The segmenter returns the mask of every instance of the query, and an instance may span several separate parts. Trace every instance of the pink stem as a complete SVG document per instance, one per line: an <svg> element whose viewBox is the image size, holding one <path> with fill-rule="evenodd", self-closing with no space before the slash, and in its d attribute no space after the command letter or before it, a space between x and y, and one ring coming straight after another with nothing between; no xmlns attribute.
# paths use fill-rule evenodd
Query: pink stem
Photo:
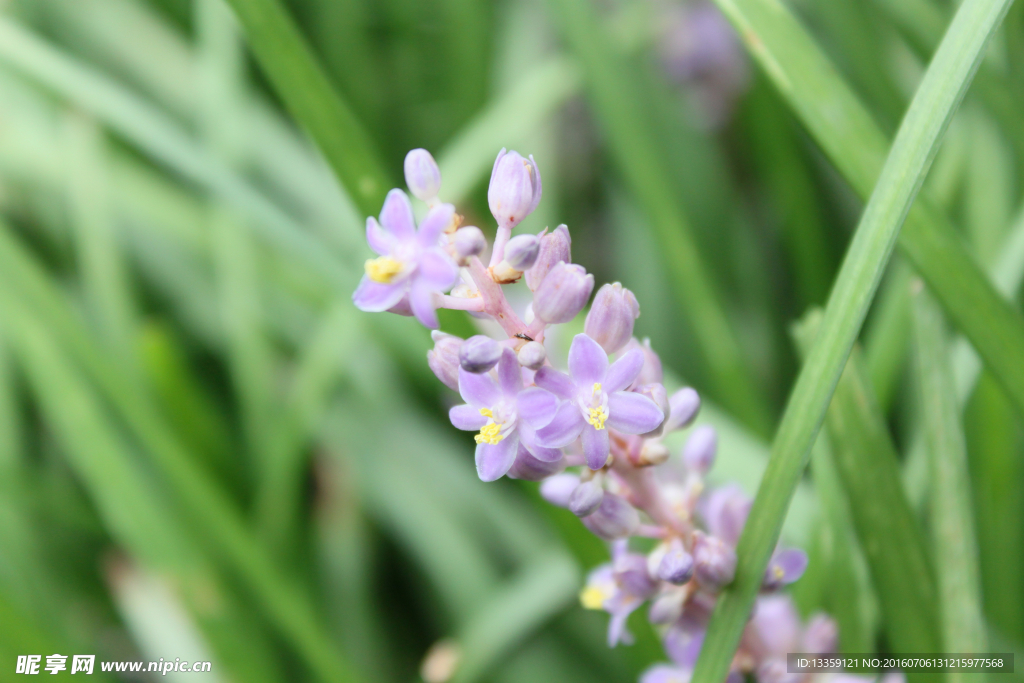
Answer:
<svg viewBox="0 0 1024 683"><path fill-rule="evenodd" d="M512 227L498 226L493 245L489 267L494 267L504 259L504 250L507 243L510 238Z"/></svg>
<svg viewBox="0 0 1024 683"><path fill-rule="evenodd" d="M656 522L682 536L685 545L689 545L692 530L689 523L679 518L662 495L651 467L637 468L632 465L623 453L617 453L612 468L631 489L631 502L646 513Z"/></svg>
<svg viewBox="0 0 1024 683"><path fill-rule="evenodd" d="M464 297L455 297L447 295L442 295L441 300L441 307L453 310L460 310L478 312L483 311L485 303L482 297L462 298Z"/></svg>
<svg viewBox="0 0 1024 683"><path fill-rule="evenodd" d="M478 257L472 257L469 266L469 271L484 303L482 311L493 317L510 338L519 334L525 333L526 327L509 304L500 286L494 282Z"/></svg>

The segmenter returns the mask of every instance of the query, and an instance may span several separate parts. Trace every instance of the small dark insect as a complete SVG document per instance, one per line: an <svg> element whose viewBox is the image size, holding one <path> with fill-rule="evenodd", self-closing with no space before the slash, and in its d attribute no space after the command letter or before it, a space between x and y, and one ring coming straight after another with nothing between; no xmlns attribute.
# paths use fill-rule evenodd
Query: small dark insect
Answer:
<svg viewBox="0 0 1024 683"><path fill-rule="evenodd" d="M531 337L523 333L516 333L514 336L521 339L531 342L535 340Z"/></svg>

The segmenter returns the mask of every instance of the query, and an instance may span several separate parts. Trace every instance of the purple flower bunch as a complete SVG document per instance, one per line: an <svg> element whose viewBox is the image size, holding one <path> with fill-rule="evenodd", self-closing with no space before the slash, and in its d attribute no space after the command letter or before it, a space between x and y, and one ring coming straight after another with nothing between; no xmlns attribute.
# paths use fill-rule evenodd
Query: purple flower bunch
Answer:
<svg viewBox="0 0 1024 683"><path fill-rule="evenodd" d="M410 151L404 167L410 192L428 206L417 229L410 200L399 188L389 192L379 218L367 220L367 240L378 256L366 261L365 275L353 297L359 309L413 315L427 327L437 328L437 308L460 309L498 324L505 338L477 335L464 340L435 330L427 364L442 382L460 394L464 403L449 410L453 426L474 433L476 469L481 480L492 481L504 476L541 482L540 492L547 501L572 511L592 533L611 543L611 562L592 571L580 597L583 606L609 612L608 645L631 640L625 624L630 613L649 602L648 619L662 631L665 647L674 664L656 666L643 676L648 683L688 679L718 592L733 580L736 566L735 547L752 502L734 485L710 490L704 480L716 457L717 435L709 425L693 428L681 452L682 466L670 462L665 436L692 424L702 403L696 391L687 387L670 394L664 386L661 361L648 342L633 338L634 323L641 312L635 295L617 282L600 287L585 318L582 332L572 337L565 372L552 366L544 340L553 327L570 322L584 311L594 289L594 278L571 259L568 227L512 237L512 229L536 208L543 189L535 160L502 149L494 164L487 199L497 227L487 266L483 264L488 245L480 228L463 225L453 206L438 199L442 175L427 150ZM808 559L801 550L778 548L766 572L760 600L734 664L736 674L752 673L763 683L777 683L786 671L779 632L802 628L781 588L801 577ZM813 620L800 641L809 653L834 650L835 625L822 616ZM533 299L520 315L506 297L502 286L523 280Z"/></svg>

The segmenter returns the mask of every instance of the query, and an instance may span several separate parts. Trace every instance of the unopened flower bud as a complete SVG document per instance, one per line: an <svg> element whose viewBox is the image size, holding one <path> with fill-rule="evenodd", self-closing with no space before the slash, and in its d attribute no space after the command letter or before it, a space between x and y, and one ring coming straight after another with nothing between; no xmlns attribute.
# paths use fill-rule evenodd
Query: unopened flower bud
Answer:
<svg viewBox="0 0 1024 683"><path fill-rule="evenodd" d="M570 497L574 490L579 486L580 482L579 477L572 474L565 473L555 475L544 480L539 487L541 496L550 503L559 507L568 508Z"/></svg>
<svg viewBox="0 0 1024 683"><path fill-rule="evenodd" d="M598 509L602 502L604 497L604 490L598 481L591 479L590 481L582 482L576 488L571 495L569 499L569 509L575 514L580 517L585 517L593 513Z"/></svg>
<svg viewBox="0 0 1024 683"><path fill-rule="evenodd" d="M425 149L418 148L412 150L406 155L404 163L404 172L407 185L414 196L425 202L429 202L437 197L441 184L441 176L439 168L431 154Z"/></svg>
<svg viewBox="0 0 1024 683"><path fill-rule="evenodd" d="M665 425L665 431L668 432L688 426L695 418L700 410L701 402L699 395L693 388L686 387L674 393L669 399L670 407L670 413Z"/></svg>
<svg viewBox="0 0 1024 683"><path fill-rule="evenodd" d="M689 581L694 572L694 559L685 549L680 541L677 539L672 541L658 566L656 576L660 579L676 585L681 585Z"/></svg>
<svg viewBox="0 0 1024 683"><path fill-rule="evenodd" d="M452 246L454 250L456 259L461 264L465 264L471 257L480 255L486 249L487 245L486 239L480 229L474 226L465 226L460 228L456 231L452 240Z"/></svg>
<svg viewBox="0 0 1024 683"><path fill-rule="evenodd" d="M736 560L735 551L719 538L702 534L695 534L694 553L694 573L698 581L703 585L709 588L718 588L729 584L735 578Z"/></svg>
<svg viewBox="0 0 1024 683"><path fill-rule="evenodd" d="M639 305L635 296L632 292L617 282L603 285L596 294L593 303L585 321L584 332L598 343L609 354L620 351L632 338L635 319L639 316Z"/></svg>
<svg viewBox="0 0 1024 683"><path fill-rule="evenodd" d="M476 335L464 341L459 351L459 359L461 366L465 371L476 374L487 372L497 364L502 354L503 347L496 341L484 335Z"/></svg>
<svg viewBox="0 0 1024 683"><path fill-rule="evenodd" d="M539 254L532 268L527 271L525 277L527 286L532 290L536 290L540 285L552 267L560 262L571 263L571 240L567 226L563 223L553 231L540 238Z"/></svg>
<svg viewBox="0 0 1024 683"><path fill-rule="evenodd" d="M657 441L645 441L642 446L637 464L640 466L650 466L664 464L669 458L670 452L667 446Z"/></svg>
<svg viewBox="0 0 1024 683"><path fill-rule="evenodd" d="M630 536L636 531L640 524L639 514L629 503L622 498L614 494L605 492L600 507L592 514L582 519L584 525L596 535L605 540L613 540Z"/></svg>
<svg viewBox="0 0 1024 683"><path fill-rule="evenodd" d="M530 369L536 370L543 366L546 359L546 351L543 345L539 342L535 341L525 343L518 353L518 360L521 365Z"/></svg>
<svg viewBox="0 0 1024 683"><path fill-rule="evenodd" d="M817 654L832 654L838 651L838 628L836 622L825 614L819 613L812 616L803 635L802 652Z"/></svg>
<svg viewBox="0 0 1024 683"><path fill-rule="evenodd" d="M506 245L504 253L504 258L512 268L521 271L525 271L535 264L539 251L539 241L536 235L524 234L511 238Z"/></svg>
<svg viewBox="0 0 1024 683"><path fill-rule="evenodd" d="M532 156L526 159L514 151L508 152L503 148L499 153L494 164L488 190L488 203L492 214L501 227L511 229L532 212L540 201L542 190L540 175Z"/></svg>
<svg viewBox="0 0 1024 683"><path fill-rule="evenodd" d="M641 435L645 439L659 438L664 432L664 428L665 422L670 414L670 405L668 396L665 388L661 383L657 383L642 386L635 391L649 398L662 410L663 418L662 422L653 430Z"/></svg>
<svg viewBox="0 0 1024 683"><path fill-rule="evenodd" d="M674 623L681 616L686 595L685 591L673 589L665 591L654 600L649 608L648 619L653 624L667 624Z"/></svg>
<svg viewBox="0 0 1024 683"><path fill-rule="evenodd" d="M441 382L453 390L458 391L459 349L463 343L463 339L435 330L430 333L435 344L433 349L427 352L428 365Z"/></svg>
<svg viewBox="0 0 1024 683"><path fill-rule="evenodd" d="M650 340L646 338L641 342L634 338L625 346L625 352L637 347L644 353L644 363L640 373L630 388L635 389L638 387L650 384L663 383L663 370L660 358L656 352L651 348Z"/></svg>
<svg viewBox="0 0 1024 683"><path fill-rule="evenodd" d="M701 425L693 430L684 447L682 455L685 466L691 471L703 474L710 470L714 462L717 446L717 433L714 428L709 425Z"/></svg>
<svg viewBox="0 0 1024 683"><path fill-rule="evenodd" d="M568 322L574 318L585 306L594 287L594 276L586 273L584 267L574 264L559 263L552 268L536 291L533 303L534 315L546 323L557 324Z"/></svg>
<svg viewBox="0 0 1024 683"><path fill-rule="evenodd" d="M551 462L541 460L532 455L526 448L520 447L512 466L507 473L509 478L531 481L539 481L546 480L556 474L563 471L565 467L564 458Z"/></svg>

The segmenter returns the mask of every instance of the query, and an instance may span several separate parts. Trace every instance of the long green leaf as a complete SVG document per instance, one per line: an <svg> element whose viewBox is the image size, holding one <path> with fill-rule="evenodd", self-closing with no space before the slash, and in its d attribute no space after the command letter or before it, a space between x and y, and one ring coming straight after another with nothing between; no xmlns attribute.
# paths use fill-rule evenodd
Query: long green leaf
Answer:
<svg viewBox="0 0 1024 683"><path fill-rule="evenodd" d="M282 4L276 0L228 0L240 21L253 52L292 115L308 132L317 144L348 192L365 213L376 213L390 184L382 162L362 124L331 84L303 37L299 29Z"/></svg>
<svg viewBox="0 0 1024 683"><path fill-rule="evenodd" d="M696 245L688 219L668 179L668 175L658 152L658 142L644 122L647 118L641 91L625 60L609 47L611 41L589 2L585 0L553 0L552 5L564 35L582 64L588 88L612 151L625 178L645 212L656 235L679 301L689 319L703 356L708 364L716 393L722 403L760 433L768 433L768 413L723 308L720 297Z"/></svg>
<svg viewBox="0 0 1024 683"><path fill-rule="evenodd" d="M853 239L825 309L821 330L797 379L773 443L770 461L737 548L738 562L736 582L719 597L694 674L694 683L711 683L724 680L763 577L763 573L777 541L782 522L833 393L903 223L950 119L964 94L988 41L1009 5L1009 0L967 0L961 7L927 71L903 121Z"/></svg>
<svg viewBox="0 0 1024 683"><path fill-rule="evenodd" d="M947 336L941 311L923 288L915 294L913 310L920 403L930 462L930 521L936 565L938 592L941 602L941 628L946 651L965 652L984 652L987 648L980 590L977 543L975 538L966 447L949 359ZM950 679L964 680L963 673Z"/></svg>
<svg viewBox="0 0 1024 683"><path fill-rule="evenodd" d="M854 526L865 554L878 596L889 642L896 652L938 652L940 641L937 629L936 592L925 544L901 483L898 453L871 390L859 351L854 349L835 390L826 418L833 459L845 492ZM820 312L814 311L802 321L797 342L806 354L820 324Z"/></svg>
<svg viewBox="0 0 1024 683"><path fill-rule="evenodd" d="M751 52L819 144L860 196L867 197L875 186L888 148L885 136L846 83L788 9L777 0L715 0L732 21ZM952 227L926 197L921 197L911 210L898 241L901 252L925 280L953 322L964 332L1024 415L1024 321L993 288Z"/></svg>

